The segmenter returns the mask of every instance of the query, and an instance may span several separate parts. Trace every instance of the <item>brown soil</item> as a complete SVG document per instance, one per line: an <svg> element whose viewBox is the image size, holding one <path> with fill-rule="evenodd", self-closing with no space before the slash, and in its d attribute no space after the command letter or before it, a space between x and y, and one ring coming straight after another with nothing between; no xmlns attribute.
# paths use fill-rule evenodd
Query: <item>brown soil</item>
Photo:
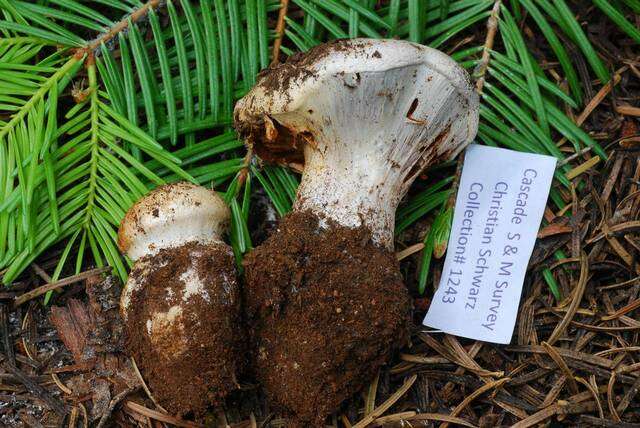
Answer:
<svg viewBox="0 0 640 428"><path fill-rule="evenodd" d="M240 297L233 256L229 247L221 244L204 245L192 242L177 248L161 250L157 255L140 259L129 276L141 285L132 295L127 318L127 349L134 357L155 399L172 414L202 416L209 405L219 405L228 392L237 388L236 376L244 365L243 342L240 315ZM184 279L195 276L200 278L204 286L199 290L187 290Z"/></svg>
<svg viewBox="0 0 640 428"><path fill-rule="evenodd" d="M303 426L323 426L324 417L334 410L346 399L367 385L380 367L389 359L394 348L403 344L408 336L410 301L393 254L374 245L370 239L370 233L364 228L352 229L329 223L328 229L319 229L317 216L306 212L295 212L282 219L277 232L245 259L246 275L245 302L253 348L255 374L271 401L293 415L295 420Z"/></svg>
<svg viewBox="0 0 640 428"><path fill-rule="evenodd" d="M302 77L303 79L315 75L309 67L333 52L338 52L361 48L365 44L346 39L337 39L316 46L305 52L299 52L289 56L285 62L275 64L264 70L258 74L259 85L263 87L267 92L274 92L286 90L290 85L291 81Z"/></svg>

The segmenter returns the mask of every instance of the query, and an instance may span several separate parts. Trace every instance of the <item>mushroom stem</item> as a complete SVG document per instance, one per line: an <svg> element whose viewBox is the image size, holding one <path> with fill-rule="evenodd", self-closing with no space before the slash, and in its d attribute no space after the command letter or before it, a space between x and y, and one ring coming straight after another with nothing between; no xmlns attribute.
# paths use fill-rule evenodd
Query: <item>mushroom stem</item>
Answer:
<svg viewBox="0 0 640 428"><path fill-rule="evenodd" d="M310 210L321 219L320 226L326 229L327 221L321 221L327 217L344 226L355 228L365 224L370 230L375 241L387 248L392 247L395 209L399 201L400 194L398 174L392 167L384 165L384 160L368 159L366 155L360 157L350 151L343 148L337 153L335 144L323 152L308 145L305 149L305 167L293 210ZM380 186L385 182L391 182L395 184ZM345 165L337 168L336 165Z"/></svg>
<svg viewBox="0 0 640 428"><path fill-rule="evenodd" d="M320 218L329 218L344 226L355 228L365 225L370 231L374 242L392 251L396 208L414 179L422 170L421 165L434 155L425 155L424 151L431 145L432 140L426 140L417 147L396 141L381 141L373 147L370 141L349 141L344 143L339 138L327 144L322 140L315 145L307 144L304 149L305 166L293 210L310 210ZM440 126L441 130L433 131L434 139L446 144L450 126ZM414 166L418 157L423 157L418 166Z"/></svg>

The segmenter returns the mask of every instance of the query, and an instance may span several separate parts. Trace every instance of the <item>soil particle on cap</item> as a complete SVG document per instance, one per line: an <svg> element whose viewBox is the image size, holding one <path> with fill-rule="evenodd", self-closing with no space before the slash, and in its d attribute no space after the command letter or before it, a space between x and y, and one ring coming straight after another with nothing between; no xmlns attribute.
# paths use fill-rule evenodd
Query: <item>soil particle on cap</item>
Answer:
<svg viewBox="0 0 640 428"><path fill-rule="evenodd" d="M337 39L330 42L318 45L305 52L300 52L289 56L285 62L279 63L271 66L258 74L258 84L264 88L267 93L285 90L290 86L291 81L300 78L305 79L316 75L310 66L334 52L346 51L364 46L362 43L358 44L348 39Z"/></svg>
<svg viewBox="0 0 640 428"><path fill-rule="evenodd" d="M337 39L326 43L318 45L306 52L297 53L288 57L286 61L271 66L259 72L257 86L263 88L266 99L273 98L273 93L277 93L291 102L290 88L295 80L299 84L304 83L308 78L317 77L317 65L322 59L335 52L346 52L354 56L365 56L368 43L349 39ZM303 150L307 139L277 122L275 118L266 119L271 121L274 127L275 135L273 139L266 139L264 111L240 121L237 110L234 119L234 126L240 137L251 144L260 158L269 162L283 165L304 163ZM354 76L355 82L351 83L347 82L347 86L354 87L359 83L359 76Z"/></svg>
<svg viewBox="0 0 640 428"><path fill-rule="evenodd" d="M133 292L126 312L127 350L135 359L155 398L173 415L201 417L210 405L219 405L228 392L237 388L237 375L245 367L240 314L240 295L233 256L229 248L221 244L202 244L191 242L178 247L163 249L156 255L142 258L130 274L139 286Z"/></svg>
<svg viewBox="0 0 640 428"><path fill-rule="evenodd" d="M245 297L247 318L253 349L255 374L272 402L291 414L300 426L324 426L324 417L333 411L346 399L366 386L377 371L390 357L395 348L404 344L408 336L410 300L400 274L397 261L392 253L373 244L366 228L351 229L323 220L308 212L293 212L280 221L279 230L245 259L246 275Z"/></svg>

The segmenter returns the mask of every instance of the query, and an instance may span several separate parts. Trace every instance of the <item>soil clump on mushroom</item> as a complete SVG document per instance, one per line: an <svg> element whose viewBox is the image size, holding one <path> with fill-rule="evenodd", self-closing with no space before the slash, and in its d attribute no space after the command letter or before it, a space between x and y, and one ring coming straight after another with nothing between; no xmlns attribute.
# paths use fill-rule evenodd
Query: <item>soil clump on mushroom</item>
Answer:
<svg viewBox="0 0 640 428"><path fill-rule="evenodd" d="M240 316L240 294L236 279L233 256L229 248L222 244L204 244L189 242L181 246L160 250L157 255L140 258L129 276L134 285L128 308L126 345L159 403L173 414L202 416L209 406L220 404L227 392L238 388L236 374L245 366L242 335L238 328L241 324Z"/></svg>
<svg viewBox="0 0 640 428"><path fill-rule="evenodd" d="M367 385L377 371L390 357L394 349L403 344L408 337L410 300L393 253L374 244L366 227L348 228L327 219L320 219L309 211L298 211L289 214L280 222L278 230L245 259L246 276L245 301L250 338L252 339L255 374L270 398L276 398L275 404L292 413L302 426L322 426L325 420L318 420L336 408L347 398Z"/></svg>
<svg viewBox="0 0 640 428"><path fill-rule="evenodd" d="M268 92L277 92L289 86L292 80L314 76L313 72L309 70L308 66L336 51L343 51L356 50L362 48L363 44L359 45L348 39L337 39L330 42L318 45L305 52L299 52L288 57L285 62L275 64L260 72L257 76L261 86Z"/></svg>

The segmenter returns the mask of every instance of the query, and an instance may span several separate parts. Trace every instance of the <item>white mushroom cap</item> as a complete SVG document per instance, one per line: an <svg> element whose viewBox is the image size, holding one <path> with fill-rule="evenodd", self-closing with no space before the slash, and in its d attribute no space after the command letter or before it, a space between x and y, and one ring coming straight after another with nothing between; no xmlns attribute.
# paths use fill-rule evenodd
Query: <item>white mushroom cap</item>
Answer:
<svg viewBox="0 0 640 428"><path fill-rule="evenodd" d="M306 54L266 71L252 90L236 104L234 115L236 127L255 147L260 157L285 163L300 161L303 153L305 166L294 209L308 209L348 227L357 227L364 224L372 231L375 242L392 249L395 209L417 175L429 164L453 158L476 136L478 121L478 98L466 72L444 53L418 44L396 40L353 39L339 41L317 47Z"/></svg>
<svg viewBox="0 0 640 428"><path fill-rule="evenodd" d="M230 210L223 200L215 191L187 182L180 182L162 186L152 191L138 201L129 209L121 223L118 234L118 248L134 261L146 255L156 254L160 249L178 246L191 241L205 243L222 241L221 236L228 226L230 218Z"/></svg>

